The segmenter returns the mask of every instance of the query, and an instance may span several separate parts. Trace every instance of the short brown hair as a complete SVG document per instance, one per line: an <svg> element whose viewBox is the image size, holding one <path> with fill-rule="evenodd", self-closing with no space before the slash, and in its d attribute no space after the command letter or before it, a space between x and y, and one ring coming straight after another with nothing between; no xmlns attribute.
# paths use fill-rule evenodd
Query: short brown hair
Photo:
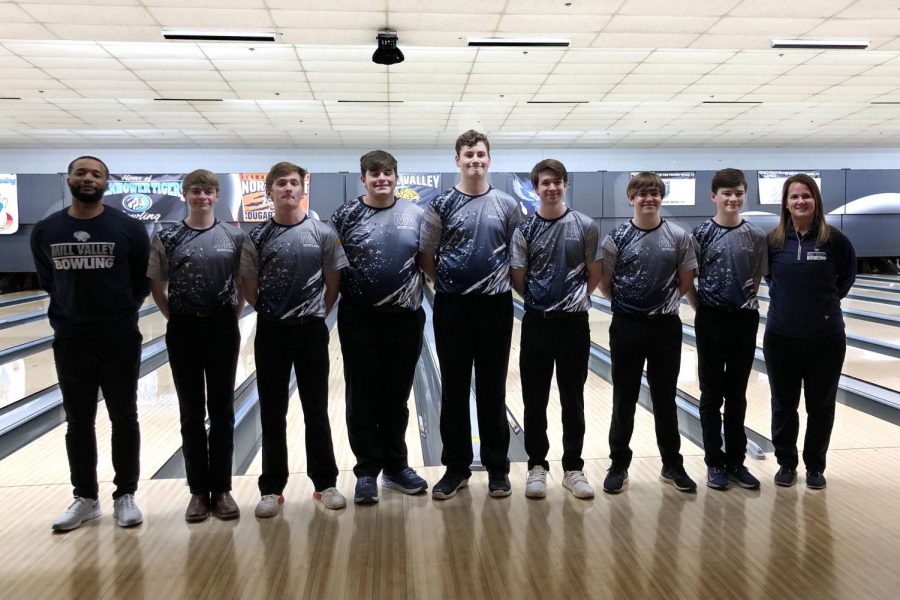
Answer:
<svg viewBox="0 0 900 600"><path fill-rule="evenodd" d="M388 152L381 150L374 150L367 153L360 158L360 167L361 175L364 176L368 172L377 172L386 169L393 170L396 174L398 167L397 160Z"/></svg>
<svg viewBox="0 0 900 600"><path fill-rule="evenodd" d="M657 190L661 197L665 197L666 191L665 184L657 174L652 172L640 172L631 179L626 190L626 196L630 199L643 192Z"/></svg>
<svg viewBox="0 0 900 600"><path fill-rule="evenodd" d="M272 166L266 176L265 185L267 193L270 191L276 179L295 172L299 175L302 184L309 172L302 167L286 161L282 161Z"/></svg>
<svg viewBox="0 0 900 600"><path fill-rule="evenodd" d="M720 170L715 173L712 179L711 188L712 193L716 194L720 188L732 188L743 187L746 192L747 186L747 181L744 173L740 170L732 168L726 168Z"/></svg>
<svg viewBox="0 0 900 600"><path fill-rule="evenodd" d="M480 132L471 129L458 136L455 147L456 155L459 156L461 149L466 146L471 147L475 146L479 142L484 142L488 155L490 155L490 145L486 135Z"/></svg>
<svg viewBox="0 0 900 600"><path fill-rule="evenodd" d="M536 164L531 171L530 176L533 187L537 190L540 175L542 172L549 171L553 173L558 177L562 179L563 183L567 185L568 183L567 171L564 165L560 161L553 159L544 159Z"/></svg>
<svg viewBox="0 0 900 600"><path fill-rule="evenodd" d="M182 191L183 193L192 187L197 186L203 188L213 188L218 192L220 188L219 180L215 174L205 169L198 169L186 175L182 181Z"/></svg>

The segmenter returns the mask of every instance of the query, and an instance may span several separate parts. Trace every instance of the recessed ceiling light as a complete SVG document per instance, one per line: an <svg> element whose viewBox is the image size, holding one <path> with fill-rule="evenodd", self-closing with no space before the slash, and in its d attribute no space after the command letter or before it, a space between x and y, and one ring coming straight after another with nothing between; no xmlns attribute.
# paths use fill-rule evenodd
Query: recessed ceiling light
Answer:
<svg viewBox="0 0 900 600"><path fill-rule="evenodd" d="M776 38L771 40L771 47L776 48L822 49L867 49L869 45L869 40L853 39L824 39L802 38Z"/></svg>
<svg viewBox="0 0 900 600"><path fill-rule="evenodd" d="M473 47L569 47L570 41L564 38L524 38L502 37L477 37L473 38L468 38L468 46Z"/></svg>
<svg viewBox="0 0 900 600"><path fill-rule="evenodd" d="M201 41L225 41L248 42L275 42L278 34L273 30L224 29L220 28L164 28L161 33L165 39L172 40Z"/></svg>

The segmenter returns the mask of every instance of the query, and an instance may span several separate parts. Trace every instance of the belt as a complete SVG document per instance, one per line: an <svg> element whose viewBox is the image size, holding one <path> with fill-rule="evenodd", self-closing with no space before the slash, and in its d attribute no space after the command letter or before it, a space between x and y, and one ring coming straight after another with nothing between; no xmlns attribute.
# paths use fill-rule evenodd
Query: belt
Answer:
<svg viewBox="0 0 900 600"><path fill-rule="evenodd" d="M574 312L566 311L542 311L526 307L525 312L530 315L549 320L559 320L566 319L570 320L579 319L583 319L587 317L587 312L583 311Z"/></svg>
<svg viewBox="0 0 900 600"><path fill-rule="evenodd" d="M186 316L203 318L221 316L228 316L234 314L234 308L230 305L223 305L215 307L201 310L181 311L173 314L173 316Z"/></svg>

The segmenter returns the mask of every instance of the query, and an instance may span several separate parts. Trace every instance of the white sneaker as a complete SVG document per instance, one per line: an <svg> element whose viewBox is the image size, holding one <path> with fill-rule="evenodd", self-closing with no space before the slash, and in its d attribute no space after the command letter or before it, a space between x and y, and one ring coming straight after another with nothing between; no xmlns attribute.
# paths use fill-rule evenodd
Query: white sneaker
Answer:
<svg viewBox="0 0 900 600"><path fill-rule="evenodd" d="M142 514L136 503L132 494L125 494L114 500L114 506L113 517L117 520L117 524L121 527L129 527L141 524L143 519Z"/></svg>
<svg viewBox="0 0 900 600"><path fill-rule="evenodd" d="M255 516L261 518L270 518L275 516L284 502L284 496L276 494L268 494L262 496L255 509Z"/></svg>
<svg viewBox="0 0 900 600"><path fill-rule="evenodd" d="M547 472L542 465L537 465L528 471L525 489L525 496L531 498L544 498L546 495L546 484Z"/></svg>
<svg viewBox="0 0 900 600"><path fill-rule="evenodd" d="M100 504L98 500L79 497L75 497L67 509L54 520L51 527L56 531L69 531L78 528L86 521L98 518L101 514Z"/></svg>
<svg viewBox="0 0 900 600"><path fill-rule="evenodd" d="M318 491L314 492L313 497L316 500L321 502L326 508L334 510L340 509L346 507L346 499L336 487L330 487L320 492Z"/></svg>
<svg viewBox="0 0 900 600"><path fill-rule="evenodd" d="M566 471L563 481L563 486L571 491L576 498L585 499L594 498L594 490L590 484L582 471L576 471Z"/></svg>

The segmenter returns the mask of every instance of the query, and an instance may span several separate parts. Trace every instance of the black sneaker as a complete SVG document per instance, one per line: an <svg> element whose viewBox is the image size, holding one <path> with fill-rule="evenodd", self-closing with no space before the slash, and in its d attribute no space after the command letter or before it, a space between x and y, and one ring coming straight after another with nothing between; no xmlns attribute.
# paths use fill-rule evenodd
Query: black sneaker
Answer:
<svg viewBox="0 0 900 600"><path fill-rule="evenodd" d="M795 469L789 467L781 466L774 477L775 484L784 487L789 487L794 485L796 481L797 473Z"/></svg>
<svg viewBox="0 0 900 600"><path fill-rule="evenodd" d="M735 482L739 486L746 489L758 489L760 486L760 481L750 473L748 469L743 465L740 466L726 469L726 472L730 480Z"/></svg>
<svg viewBox="0 0 900 600"><path fill-rule="evenodd" d="M663 467L660 476L660 481L672 485L678 490L684 492L695 492L697 487L695 482L689 477L683 467Z"/></svg>
<svg viewBox="0 0 900 600"><path fill-rule="evenodd" d="M603 492L610 494L617 494L621 492L627 484L628 478L628 473L626 469L620 469L612 467L608 469L608 473L604 480L603 487Z"/></svg>
<svg viewBox="0 0 900 600"><path fill-rule="evenodd" d="M806 481L808 489L824 489L826 486L826 480L823 473L820 471L806 471Z"/></svg>
<svg viewBox="0 0 900 600"><path fill-rule="evenodd" d="M492 497L505 497L511 495L511 485L507 473L495 471L489 473L489 495Z"/></svg>
<svg viewBox="0 0 900 600"><path fill-rule="evenodd" d="M370 475L359 476L355 487L354 500L355 504L376 504L379 500L378 489L375 477Z"/></svg>
<svg viewBox="0 0 900 600"><path fill-rule="evenodd" d="M443 500L453 498L460 489L467 487L469 477L467 474L450 472L449 469L432 489L432 495L433 499Z"/></svg>
<svg viewBox="0 0 900 600"><path fill-rule="evenodd" d="M393 474L383 473L381 479L382 485L387 488L396 490L409 495L418 494L428 489L428 483L411 468L407 467L401 471Z"/></svg>

